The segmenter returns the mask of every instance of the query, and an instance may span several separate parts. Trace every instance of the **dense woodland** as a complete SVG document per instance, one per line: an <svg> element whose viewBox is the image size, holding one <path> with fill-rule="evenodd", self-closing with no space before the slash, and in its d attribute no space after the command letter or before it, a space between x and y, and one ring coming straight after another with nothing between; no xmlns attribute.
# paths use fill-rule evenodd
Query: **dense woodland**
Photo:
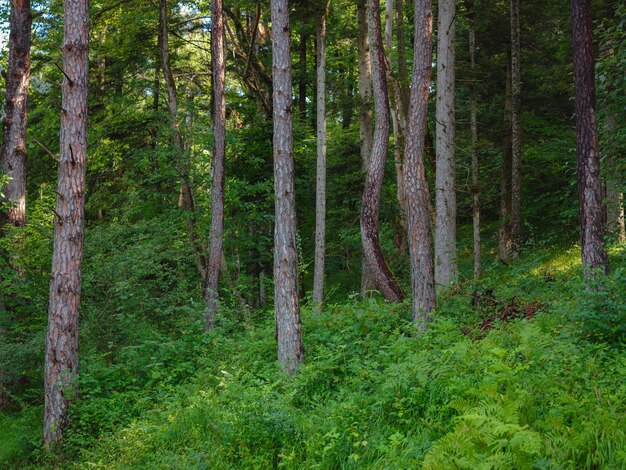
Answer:
<svg viewBox="0 0 626 470"><path fill-rule="evenodd" d="M626 4L613 0L383 0L9 0L0 6L2 118L0 225L0 468L237 468L626 469L626 236L623 194L626 190Z"/></svg>

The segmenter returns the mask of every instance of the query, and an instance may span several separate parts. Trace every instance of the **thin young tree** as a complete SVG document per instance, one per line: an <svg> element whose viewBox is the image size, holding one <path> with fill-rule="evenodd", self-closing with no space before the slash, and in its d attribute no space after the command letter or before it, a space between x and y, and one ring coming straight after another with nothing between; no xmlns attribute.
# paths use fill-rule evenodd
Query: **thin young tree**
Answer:
<svg viewBox="0 0 626 470"><path fill-rule="evenodd" d="M520 0L510 0L511 46L511 117L511 151L512 165L511 188L511 254L514 258L519 255L522 233L521 202L522 155L521 150L521 73L520 44Z"/></svg>
<svg viewBox="0 0 626 470"><path fill-rule="evenodd" d="M273 78L273 141L275 204L274 255L274 273L276 337L278 345L278 359L287 373L294 374L304 358L301 332L300 309L298 295L298 261L296 243L296 218L294 182L292 94L291 48L288 0L271 0Z"/></svg>
<svg viewBox="0 0 626 470"><path fill-rule="evenodd" d="M446 286L457 282L456 238L456 204L455 181L455 17L456 13L455 0L440 0L438 7L437 73L436 122L436 213L435 242L435 277L437 285Z"/></svg>
<svg viewBox="0 0 626 470"><path fill-rule="evenodd" d="M571 5L572 11L573 59L576 125L576 144L581 233L581 255L584 277L588 280L593 279L598 271L608 273L609 267L605 244L604 206L600 166L599 143L595 105L595 65L592 48L592 29L590 0L572 0Z"/></svg>
<svg viewBox="0 0 626 470"><path fill-rule="evenodd" d="M62 48L63 62L63 71L59 161L53 249L45 360L44 388L45 392L44 425L44 443L47 449L53 449L61 440L68 425L68 407L75 390L74 380L78 370L78 327L81 290L81 274L83 255L85 179L85 163L87 140L87 124L89 17L89 0L64 0L64 35Z"/></svg>
<svg viewBox="0 0 626 470"><path fill-rule="evenodd" d="M511 142L511 112L512 108L511 97L511 71L510 60L507 60L504 105L504 132L503 139L500 190L500 202L499 206L500 220L498 230L498 246L499 260L504 264L509 264L511 251L511 229L510 225L511 205L511 181L512 171Z"/></svg>
<svg viewBox="0 0 626 470"><path fill-rule="evenodd" d="M382 37L379 0L368 0L368 18L369 40L373 48L371 52L374 105L376 116L375 123L374 136L362 200L360 220L362 242L365 258L377 287L386 300L399 301L404 298L404 293L389 269L383 255L378 234L380 202L389 133L389 102L384 50Z"/></svg>
<svg viewBox="0 0 626 470"><path fill-rule="evenodd" d="M211 25L212 47L213 97L213 128L214 134L213 163L213 176L211 196L211 222L209 238L209 249L204 290L204 297L206 309L205 320L205 331L213 328L215 315L218 308L218 297L220 270L222 255L224 224L224 198L226 143L225 135L226 115L225 82L225 42L223 18L222 0L213 0Z"/></svg>
<svg viewBox="0 0 626 470"><path fill-rule="evenodd" d="M4 139L0 148L0 159L3 172L9 176L10 180L4 187L2 191L10 206L6 215L1 214L0 229L6 223L22 227L26 222L26 162L27 158L26 147L27 105L30 78L30 55L32 16L30 5L30 0L11 0L8 67L6 77L6 86L3 128Z"/></svg>
<svg viewBox="0 0 626 470"><path fill-rule="evenodd" d="M405 144L405 167L404 176L407 205L408 240L411 269L413 320L417 323L420 330L426 329L430 311L434 310L436 303L433 255L429 209L429 193L425 173L424 156L427 127L427 114L432 65L432 15L431 0L415 0L414 13L414 53L413 74L409 101L407 129Z"/></svg>
<svg viewBox="0 0 626 470"><path fill-rule="evenodd" d="M472 189L473 237L473 259L474 275L477 280L481 277L481 250L480 227L480 199L479 176L478 154L477 107L477 86L476 61L475 20L476 14L475 9L477 5L473 4L474 9L469 20L469 47L471 80L470 91L470 122L471 144L471 183Z"/></svg>
<svg viewBox="0 0 626 470"><path fill-rule="evenodd" d="M314 279L313 294L313 305L316 312L321 312L324 295L325 240L326 210L326 77L326 5L324 2L323 11L319 14L316 27L317 31L317 58L316 62L317 74L317 105L316 109L317 115L317 157L316 180L316 214L315 247Z"/></svg>

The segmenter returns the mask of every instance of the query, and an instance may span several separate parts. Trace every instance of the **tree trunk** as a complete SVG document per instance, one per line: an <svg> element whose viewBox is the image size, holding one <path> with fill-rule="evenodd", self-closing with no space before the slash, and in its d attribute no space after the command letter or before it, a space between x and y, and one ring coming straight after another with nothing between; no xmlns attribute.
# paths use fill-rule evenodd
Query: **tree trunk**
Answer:
<svg viewBox="0 0 626 470"><path fill-rule="evenodd" d="M361 143L361 151L362 167L364 174L367 174L372 145L373 131L372 90L372 85L370 53L370 46L368 37L367 10L366 0L357 0L358 40L359 91L359 132ZM367 264L365 257L363 255L361 269L361 285L360 290L362 298L365 298L369 290L375 287L370 268Z"/></svg>
<svg viewBox="0 0 626 470"><path fill-rule="evenodd" d="M85 162L87 139L88 55L89 25L89 0L64 0L64 36L62 49L64 78L62 84L62 104L60 138L60 156L55 216L54 243L51 274L48 325L46 344L44 385L45 390L44 443L47 449L54 448L61 440L68 423L68 404L74 394L74 381L78 368L78 328L83 250L84 224Z"/></svg>
<svg viewBox="0 0 626 470"><path fill-rule="evenodd" d="M274 265L276 334L278 346L278 359L285 371L291 374L295 373L304 356L301 333L300 311L297 286L298 278L298 264L296 242L296 212L295 207L292 114L292 81L291 76L289 10L288 0L271 0L273 75L273 101L274 127L273 140L275 196Z"/></svg>
<svg viewBox="0 0 626 470"><path fill-rule="evenodd" d="M480 279L481 275L481 251L480 228L480 192L479 175L477 137L477 81L475 58L475 9L469 22L469 34L470 62L471 78L472 82L470 88L470 119L471 141L471 160L472 188L473 202L472 206L473 218L473 257L474 275L476 279Z"/></svg>
<svg viewBox="0 0 626 470"><path fill-rule="evenodd" d="M608 232L614 235L616 240L620 243L626 242L626 227L624 213L624 201L623 194L620 190L616 188L616 182L611 180L607 185L607 228Z"/></svg>
<svg viewBox="0 0 626 470"><path fill-rule="evenodd" d="M456 205L455 182L455 0L440 0L438 12L437 77L436 128L436 215L435 242L435 277L437 285L446 286L456 283L457 277L456 242Z"/></svg>
<svg viewBox="0 0 626 470"><path fill-rule="evenodd" d="M511 184L512 168L511 145L511 112L512 108L511 97L511 72L510 61L507 60L504 112L505 130L503 138L503 151L500 190L500 221L498 231L498 244L499 260L505 264L509 264L511 249L511 229L510 225L511 205Z"/></svg>
<svg viewBox="0 0 626 470"><path fill-rule="evenodd" d="M306 117L307 105L306 101L307 67L307 40L308 38L306 33L302 32L300 35L299 44L299 59L298 94L298 108L301 121L306 122Z"/></svg>
<svg viewBox="0 0 626 470"><path fill-rule="evenodd" d="M373 143L363 195L360 220L362 240L365 259L372 273L376 285L387 301L401 301L404 297L404 293L394 278L387 265L382 252L378 235L380 202L389 133L389 100L387 88L385 58L382 38L379 0L368 0L369 40L374 48L371 55L374 103L376 118Z"/></svg>
<svg viewBox="0 0 626 470"><path fill-rule="evenodd" d="M588 280L593 279L597 271L608 273L609 266L605 247L602 184L600 176L600 166L599 147L595 103L594 60L592 49L592 28L590 10L590 0L572 0L573 61L574 71L578 184L581 227L581 254L584 277Z"/></svg>
<svg viewBox="0 0 626 470"><path fill-rule="evenodd" d="M32 16L30 6L30 0L11 0L8 68L6 77L5 114L3 125L4 138L0 152L0 158L3 172L8 175L11 179L4 187L2 191L6 199L10 204L7 214L0 215L0 229L7 223L18 226L23 226L26 222L26 162L27 158L26 147L27 105L30 77L30 52Z"/></svg>
<svg viewBox="0 0 626 470"><path fill-rule="evenodd" d="M415 0L415 12L414 16L415 30L413 75L409 105L407 130L405 145L405 170L404 174L407 203L408 240L410 257L413 304L413 320L418 323L420 331L426 328L430 313L436 306L433 254L429 210L429 193L425 174L424 155L427 130L427 114L432 65L432 13L430 0Z"/></svg>
<svg viewBox="0 0 626 470"><path fill-rule="evenodd" d="M326 205L326 103L325 99L326 87L325 73L326 65L326 5L324 5L324 11L320 13L317 23L317 98L317 165L316 188L316 215L315 248L314 280L313 293L313 308L317 313L321 313L324 296L325 239Z"/></svg>
<svg viewBox="0 0 626 470"><path fill-rule="evenodd" d="M205 320L205 330L207 331L213 328L215 315L218 308L218 299L220 268L222 253L224 222L225 149L226 145L225 136L226 114L225 85L225 50L222 8L222 0L213 0L212 11L212 42L213 101L214 109L213 124L214 138L213 161L213 176L211 196L211 222L209 240L209 250L204 291L204 297L206 309Z"/></svg>
<svg viewBox="0 0 626 470"><path fill-rule="evenodd" d="M521 208L521 127L521 76L520 53L520 0L510 0L511 42L512 100L511 127L512 149L511 205L511 234L512 246L511 253L514 258L518 256L521 243L522 231Z"/></svg>
<svg viewBox="0 0 626 470"><path fill-rule="evenodd" d="M398 80L400 91L400 95L402 106L403 114L406 115L408 110L409 91L408 86L408 75L407 66L405 33L404 26L404 21L403 0L395 0L396 35L398 62Z"/></svg>

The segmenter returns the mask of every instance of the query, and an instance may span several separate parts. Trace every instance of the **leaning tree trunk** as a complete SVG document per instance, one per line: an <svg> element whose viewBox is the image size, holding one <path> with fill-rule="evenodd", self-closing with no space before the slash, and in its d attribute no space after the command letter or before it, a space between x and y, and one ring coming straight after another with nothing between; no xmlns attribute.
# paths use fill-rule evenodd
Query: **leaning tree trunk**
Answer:
<svg viewBox="0 0 626 470"><path fill-rule="evenodd" d="M0 228L6 223L22 227L26 222L26 184L25 180L27 155L26 150L27 101L30 76L30 52L32 16L30 6L30 0L11 0L8 68L6 76L5 115L3 124L4 138L0 152L0 158L3 172L8 175L11 179L4 187L2 192L10 206L6 215L1 215Z"/></svg>
<svg viewBox="0 0 626 470"><path fill-rule="evenodd" d="M511 207L511 235L512 245L511 253L514 258L518 256L521 242L522 232L521 207L521 135L521 76L520 53L520 0L510 0L511 44L512 97L511 128L512 148Z"/></svg>
<svg viewBox="0 0 626 470"><path fill-rule="evenodd" d="M74 393L74 381L78 368L78 327L81 286L81 273L83 254L85 179L85 163L87 139L88 55L89 27L89 0L64 0L64 37L62 49L64 78L62 84L62 98L60 138L60 151L54 236L46 346L44 383L45 395L44 430L44 443L47 449L54 448L61 440L68 425L68 404Z"/></svg>
<svg viewBox="0 0 626 470"><path fill-rule="evenodd" d="M372 91L372 85L370 53L370 46L368 37L367 10L366 0L357 0L358 39L359 95L360 100L359 105L359 132L361 144L362 171L367 175L372 146L373 130ZM365 256L363 256L361 270L361 284L360 289L361 297L365 298L369 290L375 287L370 269L366 261Z"/></svg>
<svg viewBox="0 0 626 470"><path fill-rule="evenodd" d="M600 167L599 146L595 105L594 61L592 49L592 29L590 9L590 0L572 0L573 64L574 73L578 180L581 232L581 254L584 277L588 280L593 279L597 271L608 273L609 266L605 247L604 209L602 182L600 176Z"/></svg>
<svg viewBox="0 0 626 470"><path fill-rule="evenodd" d="M511 97L511 72L510 61L507 60L505 91L504 113L504 121L503 152L501 170L500 193L500 220L498 230L498 246L499 260L504 264L508 264L510 259L511 247L511 229L510 225L511 205L511 180L512 172L511 143L511 112L512 108Z"/></svg>
<svg viewBox="0 0 626 470"><path fill-rule="evenodd" d="M368 0L369 40L374 48L371 55L374 103L376 118L373 143L363 195L360 219L362 242L365 258L377 286L385 299L392 301L401 301L404 297L404 293L389 269L383 255L378 234L380 202L389 133L389 102L386 78L386 71L384 50L382 38L379 0Z"/></svg>
<svg viewBox="0 0 626 470"><path fill-rule="evenodd" d="M224 195L225 173L225 135L226 113L225 88L225 50L222 0L213 0L212 13L212 32L213 103L214 111L213 121L214 141L213 164L213 176L211 198L211 222L209 240L209 249L204 290L204 297L206 309L205 320L205 330L207 331L213 328L215 315L218 308L218 293L224 229Z"/></svg>
<svg viewBox="0 0 626 470"><path fill-rule="evenodd" d="M288 0L271 0L273 76L273 100L274 128L273 138L275 201L274 262L276 336L278 345L278 359L285 371L291 374L295 373L304 356L301 333L300 311L298 295L298 264L296 244L296 216L294 186L294 170L292 124L292 84L290 52L291 48L290 37Z"/></svg>
<svg viewBox="0 0 626 470"><path fill-rule="evenodd" d="M317 159L316 192L316 218L315 241L315 255L313 297L314 309L317 313L321 312L324 295L325 240L326 206L326 102L325 98L326 90L325 70L326 66L326 4L320 16L317 23L317 95Z"/></svg>
<svg viewBox="0 0 626 470"><path fill-rule="evenodd" d="M469 22L469 45L471 78L472 82L470 88L470 119L471 141L471 172L472 176L471 180L473 201L472 203L473 221L473 257L474 275L476 279L480 279L481 275L481 251L480 228L480 200L477 137L477 81L475 58L476 47L475 46L475 10Z"/></svg>
<svg viewBox="0 0 626 470"><path fill-rule="evenodd" d="M440 0L438 12L437 77L436 128L436 201L435 254L435 278L438 285L447 286L457 281L456 241L456 205L455 182L455 47L455 0Z"/></svg>
<svg viewBox="0 0 626 470"><path fill-rule="evenodd" d="M432 64L432 13L430 0L415 0L415 10L414 19L415 25L413 74L408 114L407 132L405 142L405 169L404 173L407 202L408 241L410 257L413 304L413 320L417 323L420 330L426 329L430 313L436 306L433 254L429 210L429 193L425 174L424 155L427 130L427 113Z"/></svg>

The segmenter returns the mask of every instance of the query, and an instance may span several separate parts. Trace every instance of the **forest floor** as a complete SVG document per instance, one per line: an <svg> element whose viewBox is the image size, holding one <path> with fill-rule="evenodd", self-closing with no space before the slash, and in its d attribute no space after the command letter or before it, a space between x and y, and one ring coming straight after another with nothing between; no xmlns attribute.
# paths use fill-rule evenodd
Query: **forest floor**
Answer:
<svg viewBox="0 0 626 470"><path fill-rule="evenodd" d="M612 272L598 291L582 289L578 248L537 248L509 266L489 265L481 282L467 280L457 289L441 296L439 307L427 333L418 337L410 320L410 303L389 304L377 299L360 300L355 297L326 307L323 314L315 316L305 306L302 321L307 362L295 377L284 376L276 362L272 311L248 313L232 309L224 313L216 330L203 336L199 322L182 315L170 326L177 334L155 336L147 332L134 344L102 354L89 340L83 353L80 397L73 408L71 429L63 455L52 460L40 453L41 406L23 404L21 411L0 416L0 466L4 468L47 467L55 464L62 468L374 468L464 468L572 468L626 468L626 356L623 343L626 314L626 245L610 248ZM85 327L92 336L96 321L87 321Z"/></svg>

